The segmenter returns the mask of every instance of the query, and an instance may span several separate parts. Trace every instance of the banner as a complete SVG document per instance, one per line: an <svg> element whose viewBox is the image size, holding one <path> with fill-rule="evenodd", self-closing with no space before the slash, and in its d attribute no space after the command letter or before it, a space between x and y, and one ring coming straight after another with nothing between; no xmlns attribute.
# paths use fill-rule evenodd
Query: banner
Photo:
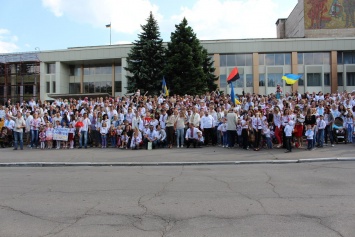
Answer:
<svg viewBox="0 0 355 237"><path fill-rule="evenodd" d="M69 129L67 128L55 128L53 134L53 140L68 141L68 137Z"/></svg>

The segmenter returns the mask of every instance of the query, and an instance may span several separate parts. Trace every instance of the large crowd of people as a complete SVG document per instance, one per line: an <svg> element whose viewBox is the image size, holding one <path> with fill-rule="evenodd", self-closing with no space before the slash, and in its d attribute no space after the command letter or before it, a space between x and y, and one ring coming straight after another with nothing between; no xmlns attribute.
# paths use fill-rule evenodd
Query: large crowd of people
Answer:
<svg viewBox="0 0 355 237"><path fill-rule="evenodd" d="M223 148L238 148L258 151L262 149L284 148L286 152L291 152L293 148L313 150L317 147L330 146L340 142L349 143L355 142L354 128L355 92L327 93L283 93L278 89L275 93L264 96L255 94L244 94L239 97L238 104L234 105L230 96L214 92L194 96L190 95L156 96L142 95L138 92L132 95L113 98L101 98L57 99L53 101L39 101L31 100L20 103L9 100L0 107L0 126L1 130L0 139L1 147L11 147L15 150L24 148L24 144L32 149L66 149L95 147L100 148L142 149L177 148L198 148L206 146L219 146ZM59 139L53 135L58 128L67 128L67 139Z"/></svg>

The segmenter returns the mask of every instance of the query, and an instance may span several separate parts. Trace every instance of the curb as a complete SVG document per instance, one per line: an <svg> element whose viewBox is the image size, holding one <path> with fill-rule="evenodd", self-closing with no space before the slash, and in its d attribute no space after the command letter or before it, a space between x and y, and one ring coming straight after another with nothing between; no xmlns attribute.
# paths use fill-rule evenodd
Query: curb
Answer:
<svg viewBox="0 0 355 237"><path fill-rule="evenodd" d="M325 162L348 161L355 161L355 157L344 157L342 158L317 158L309 159L287 160L272 160L250 161L218 161L184 162L20 162L4 163L0 163L0 167L83 167L87 166L98 167L108 167L119 166L123 167L136 166L191 166L214 165L243 165L266 164L293 164L302 163Z"/></svg>

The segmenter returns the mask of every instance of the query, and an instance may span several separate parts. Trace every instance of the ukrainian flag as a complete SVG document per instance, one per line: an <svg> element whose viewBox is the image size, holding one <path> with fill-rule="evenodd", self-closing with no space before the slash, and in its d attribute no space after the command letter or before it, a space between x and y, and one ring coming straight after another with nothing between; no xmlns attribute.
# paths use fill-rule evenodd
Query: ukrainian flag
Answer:
<svg viewBox="0 0 355 237"><path fill-rule="evenodd" d="M165 79L163 76L162 87L162 91L165 96L169 96L169 92L166 85Z"/></svg>
<svg viewBox="0 0 355 237"><path fill-rule="evenodd" d="M287 84L292 85L296 83L302 76L297 75L293 74L283 74L285 75L281 78L286 81Z"/></svg>

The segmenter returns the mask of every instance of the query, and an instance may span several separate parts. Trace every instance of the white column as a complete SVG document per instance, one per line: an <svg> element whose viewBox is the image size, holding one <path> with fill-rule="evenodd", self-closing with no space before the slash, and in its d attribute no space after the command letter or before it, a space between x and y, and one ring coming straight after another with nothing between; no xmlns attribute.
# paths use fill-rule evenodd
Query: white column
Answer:
<svg viewBox="0 0 355 237"><path fill-rule="evenodd" d="M126 94L127 92L127 87L128 85L126 75L127 77L127 70L126 72L125 67L127 67L127 60L126 58L122 58L121 61L122 68L121 72L122 88L122 95Z"/></svg>

